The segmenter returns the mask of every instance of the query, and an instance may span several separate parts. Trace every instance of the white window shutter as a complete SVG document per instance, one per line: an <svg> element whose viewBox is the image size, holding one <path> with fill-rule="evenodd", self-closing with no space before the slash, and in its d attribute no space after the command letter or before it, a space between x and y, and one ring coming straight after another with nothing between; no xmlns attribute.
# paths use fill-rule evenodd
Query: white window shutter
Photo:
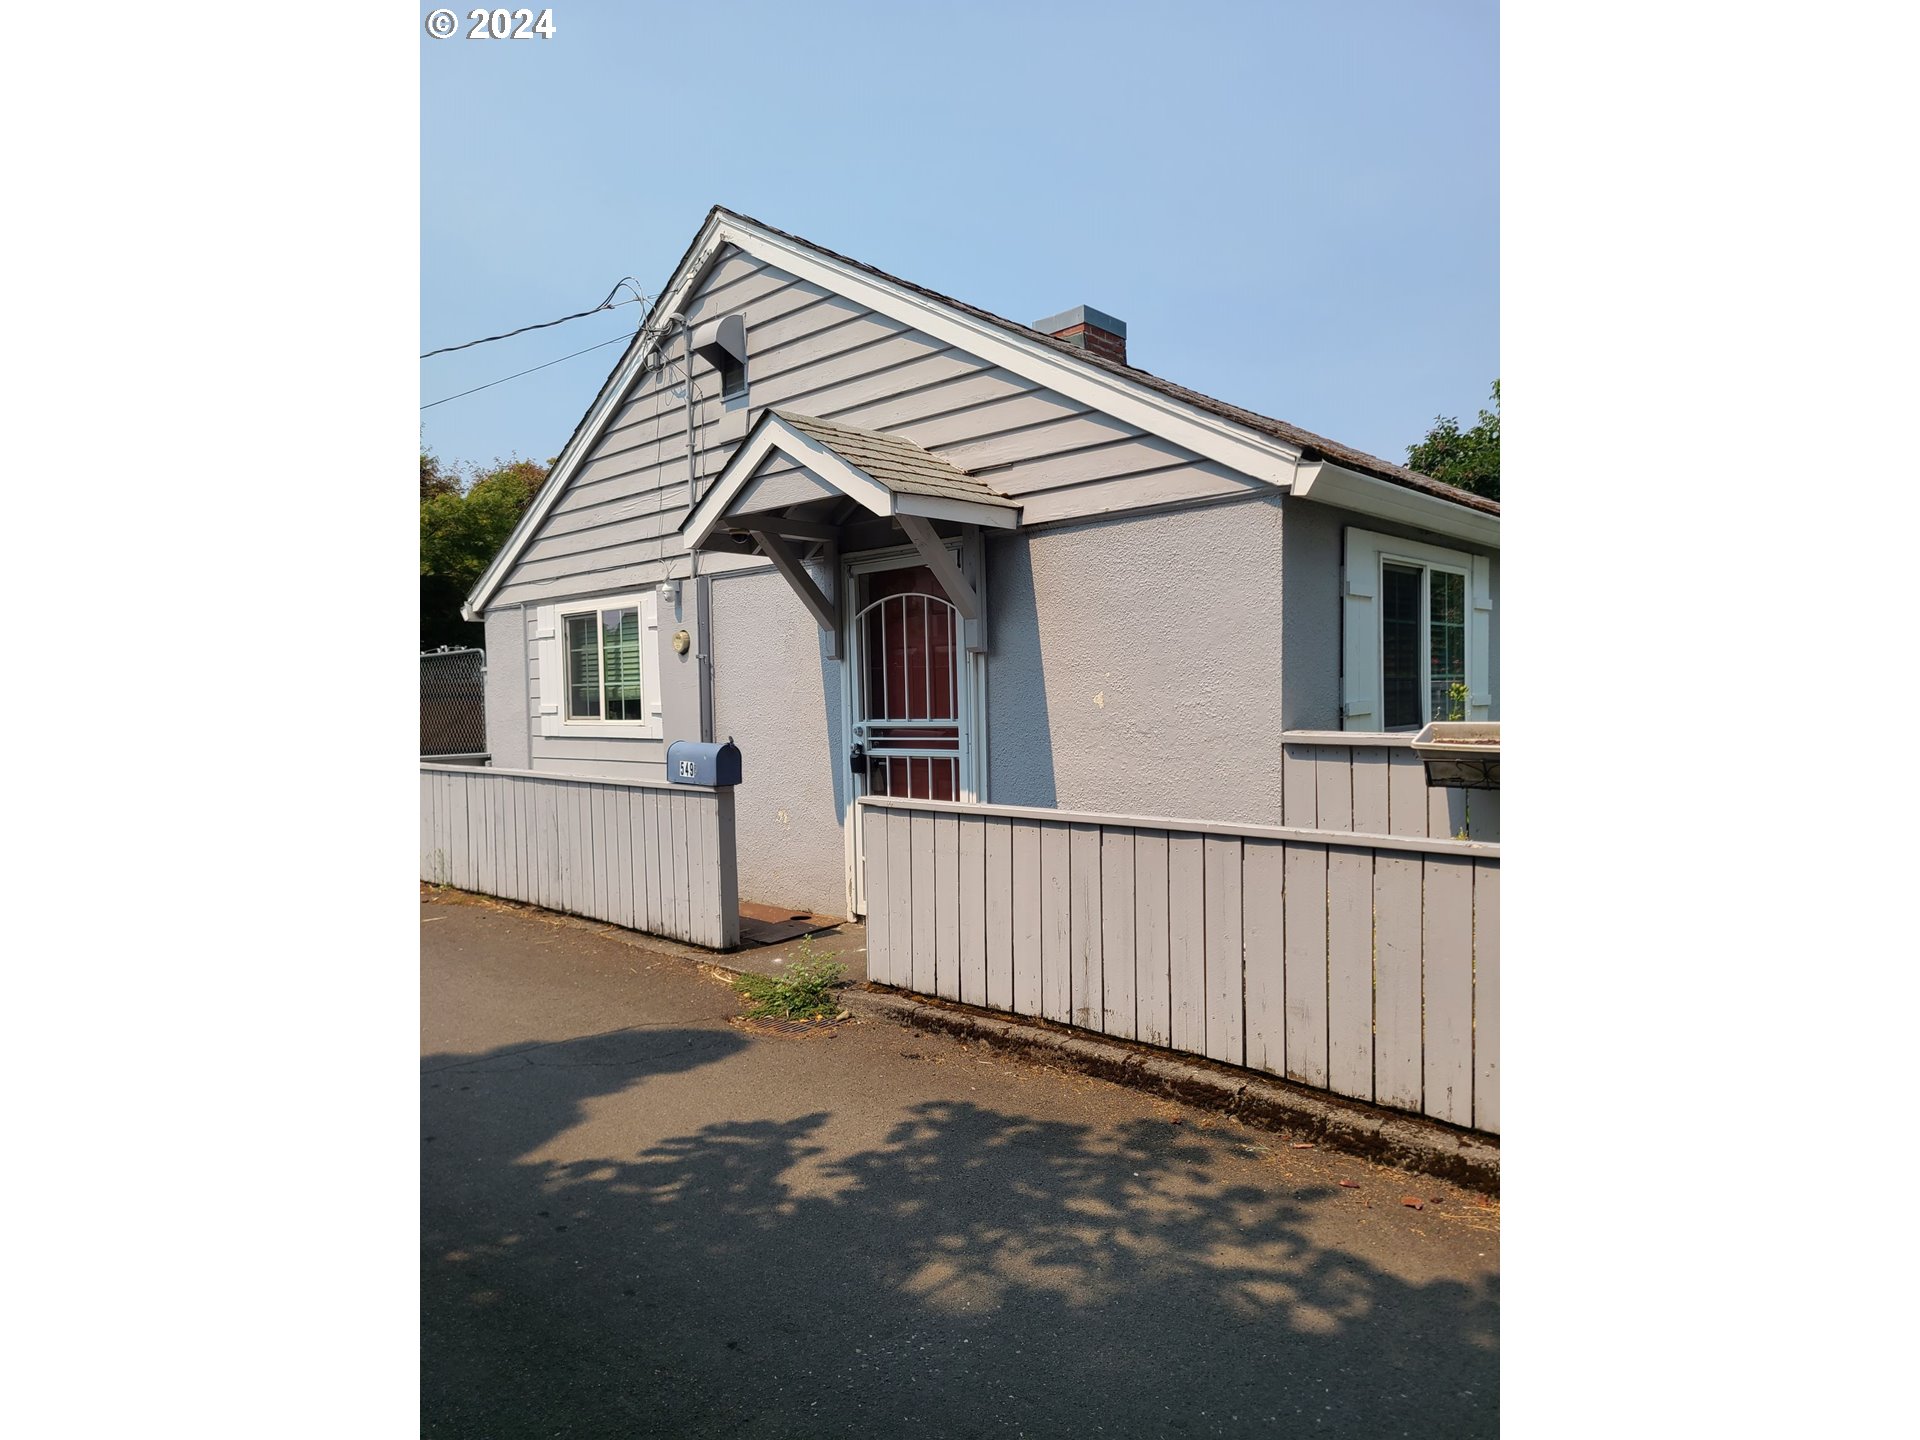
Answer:
<svg viewBox="0 0 1920 1440"><path fill-rule="evenodd" d="M649 590L640 598L643 712L648 716L655 717L662 715L663 697L662 671L663 667L659 638L658 590Z"/></svg>
<svg viewBox="0 0 1920 1440"><path fill-rule="evenodd" d="M1349 530L1346 548L1342 603L1343 637L1342 728L1357 731L1381 731L1379 628L1376 600L1378 569L1377 553L1366 532Z"/></svg>
<svg viewBox="0 0 1920 1440"><path fill-rule="evenodd" d="M549 737L563 733L564 666L563 647L558 634L559 627L557 607L545 604L536 610L534 638L536 663L533 679L534 701L542 735Z"/></svg>
<svg viewBox="0 0 1920 1440"><path fill-rule="evenodd" d="M1490 720L1492 707L1491 678L1491 621L1493 606L1491 591L1491 560L1484 556L1474 556L1471 567L1471 608L1469 613L1467 669L1469 690L1468 719L1478 721Z"/></svg>

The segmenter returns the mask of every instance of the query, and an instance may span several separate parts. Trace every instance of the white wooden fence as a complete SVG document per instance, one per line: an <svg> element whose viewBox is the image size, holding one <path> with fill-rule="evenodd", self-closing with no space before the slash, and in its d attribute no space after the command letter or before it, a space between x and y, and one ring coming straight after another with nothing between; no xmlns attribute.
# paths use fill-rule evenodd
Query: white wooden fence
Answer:
<svg viewBox="0 0 1920 1440"><path fill-rule="evenodd" d="M1356 815L1372 820L1376 778L1405 797L1402 824L1412 827L1413 789L1392 787L1394 764L1329 756L1330 777L1344 764L1354 813L1344 825L1265 827L908 800L865 800L869 978L979 1006L1030 1015L1269 1072L1313 1087L1498 1133L1498 845L1411 833L1355 833ZM1339 785L1331 779L1323 792L1336 820Z"/></svg>
<svg viewBox="0 0 1920 1440"><path fill-rule="evenodd" d="M538 905L718 949L732 948L740 942L732 791L653 782L586 779L542 772L421 764L421 879Z"/></svg>

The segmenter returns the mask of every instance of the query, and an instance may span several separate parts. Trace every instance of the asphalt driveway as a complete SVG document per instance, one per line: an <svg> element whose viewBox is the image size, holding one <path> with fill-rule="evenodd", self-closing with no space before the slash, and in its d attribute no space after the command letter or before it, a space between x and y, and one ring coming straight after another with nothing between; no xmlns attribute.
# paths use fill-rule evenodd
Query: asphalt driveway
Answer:
<svg viewBox="0 0 1920 1440"><path fill-rule="evenodd" d="M799 1039L755 1034L733 1024L734 996L695 966L578 922L467 903L422 904L422 1434L438 1437L809 1436L1495 1435L1497 1428L1497 1212L1472 1193L1207 1117L1099 1080L1067 1075L870 1019Z"/></svg>

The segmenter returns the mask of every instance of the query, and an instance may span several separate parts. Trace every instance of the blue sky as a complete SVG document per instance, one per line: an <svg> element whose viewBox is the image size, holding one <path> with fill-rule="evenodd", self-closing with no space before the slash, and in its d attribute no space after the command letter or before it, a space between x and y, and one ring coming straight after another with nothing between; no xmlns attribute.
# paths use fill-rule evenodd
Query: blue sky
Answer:
<svg viewBox="0 0 1920 1440"><path fill-rule="evenodd" d="M1140 4L648 3L560 0L552 41L422 40L422 350L589 308L626 274L656 291L715 202L1016 320L1027 322L1085 302L1126 320L1132 363L1197 389L1398 461L1436 413L1473 417L1498 372L1498 11L1493 3ZM613 345L422 413L422 440L445 461L555 456L621 351ZM638 305L420 364L423 403L632 331Z"/></svg>

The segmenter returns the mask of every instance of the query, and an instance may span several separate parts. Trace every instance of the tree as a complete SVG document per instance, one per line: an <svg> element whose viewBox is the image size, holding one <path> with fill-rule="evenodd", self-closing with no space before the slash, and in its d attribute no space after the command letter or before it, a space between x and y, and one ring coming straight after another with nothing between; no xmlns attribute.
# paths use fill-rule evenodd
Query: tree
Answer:
<svg viewBox="0 0 1920 1440"><path fill-rule="evenodd" d="M1424 440L1408 448L1408 468L1490 499L1499 500L1499 424L1500 382L1496 377L1491 390L1492 411L1480 410L1477 424L1462 432L1457 418L1437 417Z"/></svg>
<svg viewBox="0 0 1920 1440"><path fill-rule="evenodd" d="M491 468L474 473L463 481L456 466L444 466L428 452L421 456L421 648L428 649L443 645L483 645L484 627L461 619L460 606L548 477L548 466L528 460L496 461Z"/></svg>

